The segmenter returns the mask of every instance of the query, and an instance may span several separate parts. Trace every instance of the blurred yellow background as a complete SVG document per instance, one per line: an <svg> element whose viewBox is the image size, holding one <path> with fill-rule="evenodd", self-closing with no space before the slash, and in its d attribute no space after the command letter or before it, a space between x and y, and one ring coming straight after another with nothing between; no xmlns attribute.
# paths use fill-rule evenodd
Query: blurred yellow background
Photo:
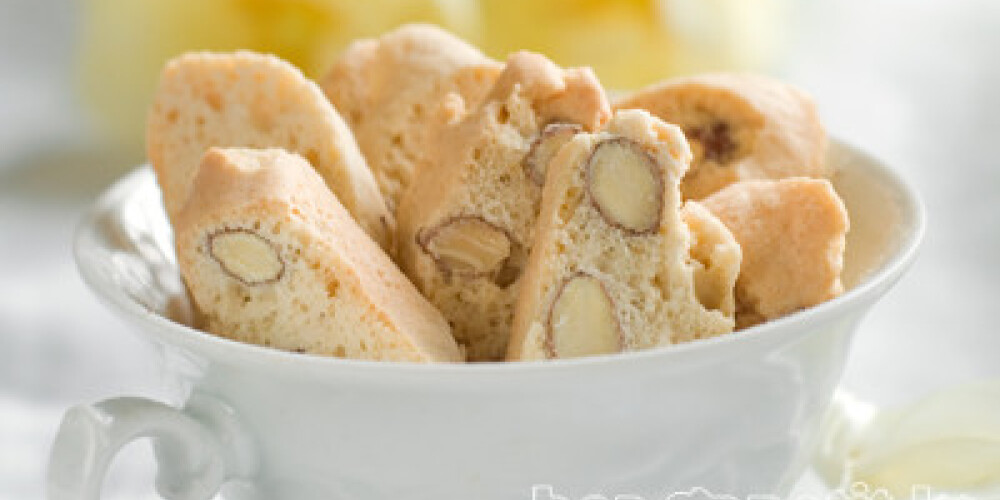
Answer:
<svg viewBox="0 0 1000 500"><path fill-rule="evenodd" d="M105 136L130 149L141 148L144 116L161 66L168 58L190 49L229 50L244 48L273 53L294 63L311 77L320 77L350 40L378 35L407 22L427 22L443 26L501 60L514 50L527 49L542 52L563 66L591 65L608 88L621 90L638 87L672 75L715 70L763 70L776 63L785 25L785 0L264 0L85 0L79 59L80 83L84 101Z"/></svg>

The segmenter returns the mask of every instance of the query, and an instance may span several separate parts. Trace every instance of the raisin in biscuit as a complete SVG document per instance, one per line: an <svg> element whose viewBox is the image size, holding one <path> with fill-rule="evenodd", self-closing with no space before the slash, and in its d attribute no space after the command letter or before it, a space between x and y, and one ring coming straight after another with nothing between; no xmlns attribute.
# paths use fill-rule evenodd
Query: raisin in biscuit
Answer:
<svg viewBox="0 0 1000 500"><path fill-rule="evenodd" d="M368 234L385 248L390 248L394 223L350 131L316 85L304 77L298 69L276 57L242 51L234 53L189 53L169 61L163 71L148 122L147 133L148 155L156 171L168 214L173 219L186 200L201 157L209 147L279 147L303 155L323 178L340 201Z"/></svg>
<svg viewBox="0 0 1000 500"><path fill-rule="evenodd" d="M616 109L639 108L683 129L694 153L694 161L680 188L685 198L700 199L731 183L745 179L775 179L793 176L824 177L828 175L824 160L827 139L813 102L806 94L787 84L756 75L710 74L668 80L641 90L617 103Z"/></svg>
<svg viewBox="0 0 1000 500"><path fill-rule="evenodd" d="M394 209L418 167L427 161L427 156L433 149L433 138L442 125L462 117L467 106L473 106L483 98L498 74L502 66L462 40L439 28L427 25L406 25L376 39L359 40L350 45L320 83L327 96L348 122L388 204Z"/></svg>
<svg viewBox="0 0 1000 500"><path fill-rule="evenodd" d="M258 150L213 148L204 155L188 200L175 217L175 234L180 270L207 329L219 335L246 342L302 352L359 359L425 362L462 360L444 317L426 301L375 243L362 230L302 157L276 149Z"/></svg>
<svg viewBox="0 0 1000 500"><path fill-rule="evenodd" d="M746 181L734 184L704 199L702 203L728 227L742 248L743 261L736 287L737 319L740 327L750 326L830 299L842 293L841 274L846 233L849 228L848 214L842 201L826 179L789 178L775 181L771 180Z"/></svg>
<svg viewBox="0 0 1000 500"><path fill-rule="evenodd" d="M504 357L519 277L529 252L541 194L541 182L549 156L578 130L596 130L609 116L609 104L600 85L589 69L560 69L541 55L524 52L512 55L484 102L464 119L444 130L433 161L420 171L399 206L399 256L401 267L450 322L456 337L467 348L470 360L498 360Z"/></svg>
<svg viewBox="0 0 1000 500"><path fill-rule="evenodd" d="M681 130L639 110L618 111L604 132L576 135L551 162L533 247L520 290L508 353L508 360L567 358L635 350L719 335L733 330L732 287L739 268L740 250L730 234L704 210L694 207L682 218L679 185L692 155Z"/></svg>

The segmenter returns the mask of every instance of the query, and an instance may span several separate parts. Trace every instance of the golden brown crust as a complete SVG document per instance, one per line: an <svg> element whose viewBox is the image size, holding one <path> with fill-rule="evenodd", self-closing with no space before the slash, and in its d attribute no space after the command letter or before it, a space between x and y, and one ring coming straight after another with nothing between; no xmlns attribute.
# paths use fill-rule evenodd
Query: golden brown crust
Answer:
<svg viewBox="0 0 1000 500"><path fill-rule="evenodd" d="M794 176L829 177L824 160L828 140L811 97L793 86L757 75L737 74L708 74L667 80L640 90L615 103L615 109L642 108L667 122L677 124L685 131L695 153L695 160L682 185L685 198L700 199L733 182L749 179L775 179Z"/></svg>
<svg viewBox="0 0 1000 500"><path fill-rule="evenodd" d="M504 99L515 91L515 87L520 89L522 99L530 102L539 123L544 124L555 122L575 123L590 131L596 130L610 117L606 95L598 80L590 68L570 68L562 71L542 55L525 51L521 51L511 55L506 66L488 95L487 100L499 101Z"/></svg>
<svg viewBox="0 0 1000 500"><path fill-rule="evenodd" d="M474 106L484 97L500 70L500 65L460 39L433 25L405 25L376 39L359 40L348 47L321 82L324 93L348 122L387 202L394 209L420 166L427 162L427 154L433 151L432 139L441 127L464 116L466 109Z"/></svg>
<svg viewBox="0 0 1000 500"><path fill-rule="evenodd" d="M739 323L745 327L827 301L843 292L840 279L846 233L849 228L848 214L842 201L826 179L788 178L775 181L769 180L746 181L734 184L702 200L702 204L721 220L735 236L743 251L743 262L737 282L736 295Z"/></svg>
<svg viewBox="0 0 1000 500"><path fill-rule="evenodd" d="M172 60L164 67L147 126L147 152L162 189L167 212L173 218L185 202L202 156L209 147L280 147L303 155L323 178L329 188L370 236L385 248L390 248L394 222L348 128L314 83L305 78L297 68L273 56L240 51L233 53L187 53Z"/></svg>

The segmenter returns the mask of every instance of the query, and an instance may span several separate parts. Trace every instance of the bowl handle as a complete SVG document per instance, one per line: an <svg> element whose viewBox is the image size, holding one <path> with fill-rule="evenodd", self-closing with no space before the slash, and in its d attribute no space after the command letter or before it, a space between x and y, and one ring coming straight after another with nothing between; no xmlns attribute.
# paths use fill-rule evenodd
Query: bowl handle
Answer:
<svg viewBox="0 0 1000 500"><path fill-rule="evenodd" d="M858 482L886 490L897 498L916 492L915 488L929 488L951 492L973 492L1000 488L1000 380L983 380L944 388L906 406L895 408L881 408L861 400L846 391L838 390L821 431L821 439L813 463L815 469L831 487L844 487Z"/></svg>
<svg viewBox="0 0 1000 500"><path fill-rule="evenodd" d="M153 437L154 449L158 464L156 487L160 495L169 500L206 500L212 498L226 481L251 478L256 468L256 457L250 441L230 408L216 399L195 393L182 411L149 399L134 397L113 398L95 404L75 406L65 414L52 449L48 471L48 500L96 500L100 498L103 479L114 456L124 446L137 438Z"/></svg>

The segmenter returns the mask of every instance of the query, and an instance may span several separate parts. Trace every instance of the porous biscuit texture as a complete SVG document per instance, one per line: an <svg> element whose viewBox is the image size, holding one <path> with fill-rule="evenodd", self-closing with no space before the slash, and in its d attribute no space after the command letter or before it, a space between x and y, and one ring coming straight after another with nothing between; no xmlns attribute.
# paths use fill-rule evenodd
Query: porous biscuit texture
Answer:
<svg viewBox="0 0 1000 500"><path fill-rule="evenodd" d="M180 270L202 320L202 327L218 335L245 342L297 352L357 359L420 362L460 362L463 358L444 318L397 269L386 254L365 234L303 157L276 149L258 150L213 148L204 155L191 188L191 196L175 217L175 235Z"/></svg>
<svg viewBox="0 0 1000 500"><path fill-rule="evenodd" d="M483 55L479 50L440 28L417 24L404 26L375 39L358 40L349 46L320 83L327 97L347 120L390 208L394 209L420 166L427 162L440 128L461 118L484 97L502 68L501 64Z"/></svg>
<svg viewBox="0 0 1000 500"><path fill-rule="evenodd" d="M690 200L684 203L681 211L682 219L689 229L691 237L689 262L693 268L695 290L699 301L707 308L720 311L728 317L733 317L736 310L734 290L743 258L741 249L732 233L722 222L700 203Z"/></svg>
<svg viewBox="0 0 1000 500"><path fill-rule="evenodd" d="M550 163L532 252L522 279L507 356L510 361L567 358L637 350L715 336L733 330L733 288L740 263L740 249L725 227L700 206L687 207L683 216L679 185L692 156L681 130L637 109L617 112L604 131L575 135Z"/></svg>
<svg viewBox="0 0 1000 500"><path fill-rule="evenodd" d="M812 177L825 177L829 175L824 161L827 144L826 133L819 120L815 105L810 97L793 86L758 75L734 74L706 74L667 80L638 91L615 103L615 109L642 108L665 121L682 127L694 154L692 166L680 185L684 198L701 199L734 182L750 179L774 179L797 176Z"/></svg>
<svg viewBox="0 0 1000 500"><path fill-rule="evenodd" d="M842 293L841 275L846 232L849 228L848 214L842 201L826 179L788 178L775 181L771 180L746 181L734 184L702 200L702 204L727 226L742 247L743 261L736 286L737 318L739 327L746 327L824 302Z"/></svg>
<svg viewBox="0 0 1000 500"><path fill-rule="evenodd" d="M398 257L402 268L425 295L448 319L459 342L466 346L471 361L503 360L520 276L530 250L542 189L538 179L543 176L549 158L577 130L597 130L611 114L605 95L593 74L587 69L562 70L541 55L523 52L512 55L483 102L462 120L444 129L428 168L421 169L399 205Z"/></svg>
<svg viewBox="0 0 1000 500"><path fill-rule="evenodd" d="M147 152L156 172L168 214L172 220L187 200L200 160L209 147L282 148L302 155L322 177L329 188L370 237L387 249L391 248L394 221L348 128L315 83L305 78L297 68L275 57L244 51L232 53L188 53L169 61L163 71L147 123Z"/></svg>

